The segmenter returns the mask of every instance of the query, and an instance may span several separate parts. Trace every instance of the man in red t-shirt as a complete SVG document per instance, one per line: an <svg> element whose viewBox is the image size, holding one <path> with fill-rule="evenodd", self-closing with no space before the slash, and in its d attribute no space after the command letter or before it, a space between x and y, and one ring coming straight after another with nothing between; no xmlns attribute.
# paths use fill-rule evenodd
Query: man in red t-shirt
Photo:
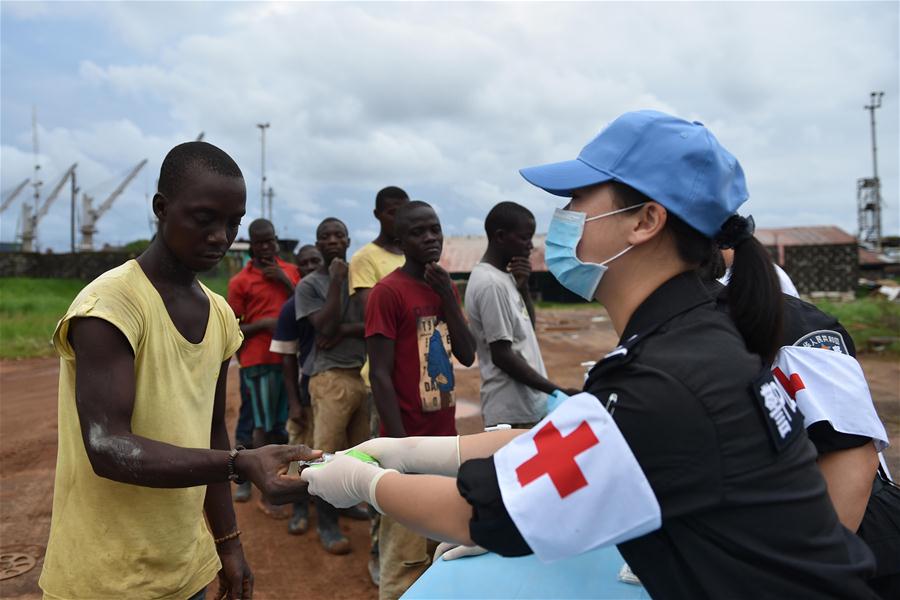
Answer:
<svg viewBox="0 0 900 600"><path fill-rule="evenodd" d="M277 256L278 246L274 227L270 221L257 218L249 227L251 261L229 281L227 301L240 321L240 328L244 335L244 342L237 354L240 366L242 414L252 415L253 423L252 440L243 439L239 422L236 443L244 445L248 442L257 447L270 443L284 443L283 434L288 412L287 398L281 368L281 356L268 350L281 307L288 298L292 296L294 287L301 277L297 267L282 260ZM259 506L266 513L277 518L287 517L286 513L262 498ZM250 495L249 483L244 483L235 493L235 501L246 501Z"/></svg>
<svg viewBox="0 0 900 600"><path fill-rule="evenodd" d="M393 437L432 435L456 435L455 421L454 376L450 354L467 366L473 364L476 344L461 310L458 293L447 272L436 263L441 257L443 239L440 221L431 206L424 202L412 201L398 209L395 220L397 238L405 256L405 264L375 285L366 304L365 331L370 368L371 389L380 418L382 435ZM397 598L427 569L431 555L428 541L383 514L379 531L381 574L379 596L381 600Z"/></svg>

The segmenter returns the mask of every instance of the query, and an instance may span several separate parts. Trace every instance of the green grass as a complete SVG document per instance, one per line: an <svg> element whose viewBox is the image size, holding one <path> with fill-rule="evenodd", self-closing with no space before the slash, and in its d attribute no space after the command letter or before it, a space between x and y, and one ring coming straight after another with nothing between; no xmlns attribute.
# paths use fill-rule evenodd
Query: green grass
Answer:
<svg viewBox="0 0 900 600"><path fill-rule="evenodd" d="M78 280L22 278L0 278L0 358L17 358L54 355L54 351L49 341L57 322L86 282ZM864 352L871 337L900 337L900 304L877 298L863 298L852 302L818 301L818 307L837 317L852 335L858 349ZM596 303L569 304L539 301L536 306L540 309L588 310L598 308ZM217 277L202 280L210 289L224 296L227 289L228 277ZM900 354L900 342L893 342L886 350L893 354Z"/></svg>
<svg viewBox="0 0 900 600"><path fill-rule="evenodd" d="M226 298L227 290L227 286L229 279L228 277L216 277L210 278L200 277L201 282L214 292Z"/></svg>
<svg viewBox="0 0 900 600"><path fill-rule="evenodd" d="M601 308L601 305L595 302L588 302L568 303L544 301L534 302L535 308L540 309L571 310L578 310L597 309Z"/></svg>
<svg viewBox="0 0 900 600"><path fill-rule="evenodd" d="M82 280L69 279L3 278L0 281L0 358L13 358L52 355L54 351L50 344L50 338L59 319L65 312L74 297L86 285Z"/></svg>
<svg viewBox="0 0 900 600"><path fill-rule="evenodd" d="M63 316L74 298L87 282L74 279L0 278L0 359L35 357L55 355L50 340L58 320ZM227 289L228 277L204 279L203 283L215 292L224 296Z"/></svg>
<svg viewBox="0 0 900 600"><path fill-rule="evenodd" d="M884 298L874 297L866 297L850 302L817 301L816 305L823 311L836 317L850 333L859 352L865 351L871 338L875 337L896 338L900 337L900 303L893 303ZM894 341L884 349L891 354L900 354L900 341Z"/></svg>

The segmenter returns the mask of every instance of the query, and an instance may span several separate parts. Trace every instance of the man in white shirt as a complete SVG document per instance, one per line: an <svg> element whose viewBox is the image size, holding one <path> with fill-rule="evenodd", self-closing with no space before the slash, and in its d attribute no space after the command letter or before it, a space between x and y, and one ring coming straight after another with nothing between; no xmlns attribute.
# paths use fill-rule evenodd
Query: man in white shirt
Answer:
<svg viewBox="0 0 900 600"><path fill-rule="evenodd" d="M527 288L531 269L529 256L533 248L532 239L535 232L535 218L527 208L512 202L501 202L491 209L485 220L488 247L481 261L472 271L465 291L465 307L471 330L475 337L482 381L481 391L482 411L486 428L502 423L529 429L547 414L547 395L563 388L548 380L534 328L534 308Z"/></svg>

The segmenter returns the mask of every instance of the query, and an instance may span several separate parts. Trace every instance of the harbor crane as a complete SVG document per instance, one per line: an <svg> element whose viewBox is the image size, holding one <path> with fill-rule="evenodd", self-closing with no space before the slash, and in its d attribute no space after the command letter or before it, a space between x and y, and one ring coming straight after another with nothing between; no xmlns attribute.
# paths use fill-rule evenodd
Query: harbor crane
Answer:
<svg viewBox="0 0 900 600"><path fill-rule="evenodd" d="M23 205L22 226L22 231L21 235L23 252L31 252L35 251L35 241L37 234L37 227L40 221L48 212L51 206L56 199L65 184L74 173L77 163L74 163L66 170L56 185L40 207L32 215L32 207L26 203Z"/></svg>
<svg viewBox="0 0 900 600"><path fill-rule="evenodd" d="M29 184L30 180L31 179L27 178L19 184L2 202L0 205L0 213L4 212L8 208L12 202L25 187Z"/></svg>
<svg viewBox="0 0 900 600"><path fill-rule="evenodd" d="M85 251L93 251L93 236L97 232L96 223L111 207L115 200L120 196L127 186L135 177L148 161L144 159L136 165L103 203L97 209L93 208L93 197L84 194L82 200L82 217L80 230L82 235L81 241L80 250Z"/></svg>

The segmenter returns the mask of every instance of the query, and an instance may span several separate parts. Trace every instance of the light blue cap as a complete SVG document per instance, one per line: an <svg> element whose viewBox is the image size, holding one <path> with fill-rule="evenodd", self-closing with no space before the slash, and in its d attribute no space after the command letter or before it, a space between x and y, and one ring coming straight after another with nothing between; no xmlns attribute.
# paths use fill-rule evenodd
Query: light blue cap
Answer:
<svg viewBox="0 0 900 600"><path fill-rule="evenodd" d="M708 129L700 122L690 122L658 111L642 110L623 114L611 123L583 148L577 159L521 169L520 173L528 182L558 196L570 196L573 190L613 180L626 184L654 200L708 237L715 237L722 225L749 197L742 168L735 157L723 147Z"/></svg>

